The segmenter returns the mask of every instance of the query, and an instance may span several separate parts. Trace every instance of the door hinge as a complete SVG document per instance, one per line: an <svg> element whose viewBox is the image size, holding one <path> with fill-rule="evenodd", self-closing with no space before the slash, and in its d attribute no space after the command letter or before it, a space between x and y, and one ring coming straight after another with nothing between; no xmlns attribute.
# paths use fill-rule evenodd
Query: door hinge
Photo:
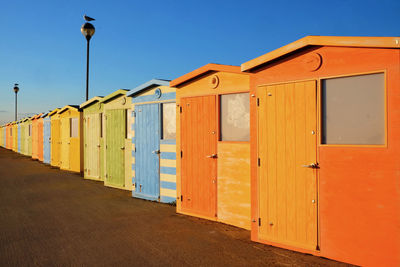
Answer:
<svg viewBox="0 0 400 267"><path fill-rule="evenodd" d="M258 225L261 226L261 218L259 218L258 221Z"/></svg>
<svg viewBox="0 0 400 267"><path fill-rule="evenodd" d="M183 151L181 150L180 155L181 159L183 156Z"/></svg>
<svg viewBox="0 0 400 267"><path fill-rule="evenodd" d="M182 113L182 107L180 107L180 113Z"/></svg>
<svg viewBox="0 0 400 267"><path fill-rule="evenodd" d="M260 158L258 158L258 166L260 166L261 162Z"/></svg>
<svg viewBox="0 0 400 267"><path fill-rule="evenodd" d="M259 106L259 102L260 102L258 97L257 100L257 106Z"/></svg>
<svg viewBox="0 0 400 267"><path fill-rule="evenodd" d="M182 202L183 200L183 196L182 194L180 198L181 200Z"/></svg>

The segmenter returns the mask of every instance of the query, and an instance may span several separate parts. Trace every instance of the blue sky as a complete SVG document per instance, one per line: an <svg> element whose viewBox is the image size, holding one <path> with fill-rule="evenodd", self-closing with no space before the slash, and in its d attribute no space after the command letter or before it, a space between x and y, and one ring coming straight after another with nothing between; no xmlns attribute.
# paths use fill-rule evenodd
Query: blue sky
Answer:
<svg viewBox="0 0 400 267"><path fill-rule="evenodd" d="M69 104L81 104L85 99L86 42L80 31L83 13L95 18L96 32L91 42L90 97L97 95L106 95L120 88L130 89L153 78L173 79L208 63L237 65L308 35L373 36L400 36L400 0L384 1L355 0L329 1L272 1L268 0L192 1L119 1L89 1L79 0L62 1L50 0L42 1L0 0L0 124L14 119L14 95L12 88L14 83L20 83L20 92L18 96L20 118L25 113L39 113Z"/></svg>

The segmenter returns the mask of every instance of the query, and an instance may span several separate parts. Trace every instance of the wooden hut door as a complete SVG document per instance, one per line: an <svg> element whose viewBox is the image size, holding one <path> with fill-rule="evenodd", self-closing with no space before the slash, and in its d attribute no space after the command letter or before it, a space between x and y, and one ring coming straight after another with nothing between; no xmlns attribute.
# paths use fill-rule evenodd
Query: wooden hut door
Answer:
<svg viewBox="0 0 400 267"><path fill-rule="evenodd" d="M59 166L60 164L60 148L61 144L60 135L60 121L59 119L55 119L51 121L51 143L52 141L51 148L51 164L55 166Z"/></svg>
<svg viewBox="0 0 400 267"><path fill-rule="evenodd" d="M135 121L135 146L136 150L135 155L135 183L134 196L152 200L159 200L160 192L160 115L159 104L144 104L144 105L135 105L135 112L136 116Z"/></svg>
<svg viewBox="0 0 400 267"><path fill-rule="evenodd" d="M108 185L119 187L125 187L125 164L124 160L125 140L125 128L126 114L124 109L119 109L115 110L107 110L106 113L106 180Z"/></svg>
<svg viewBox="0 0 400 267"><path fill-rule="evenodd" d="M181 101L182 114L181 112L181 147L182 153L181 166L181 203L182 211L209 217L216 217L217 189L216 185L217 169L217 131L216 108L216 96L203 96L199 97L183 98Z"/></svg>
<svg viewBox="0 0 400 267"><path fill-rule="evenodd" d="M43 133L44 134L43 138L44 162L46 163L50 163L50 141L51 143L50 134L50 120L51 119L47 118L44 120L44 124Z"/></svg>
<svg viewBox="0 0 400 267"><path fill-rule="evenodd" d="M60 168L64 169L68 169L70 168L69 157L70 151L69 147L70 139L70 127L69 118L67 117L65 118L61 118L60 121L61 138L60 153Z"/></svg>
<svg viewBox="0 0 400 267"><path fill-rule="evenodd" d="M259 239L311 250L317 249L317 173L318 169L317 160L317 114L316 81L308 81L259 87L257 92L258 100L258 142L259 216Z"/></svg>
<svg viewBox="0 0 400 267"><path fill-rule="evenodd" d="M84 156L85 164L85 171L88 177L99 178L100 160L100 119L99 114L90 114L86 116L84 121L85 125L85 151L86 155Z"/></svg>

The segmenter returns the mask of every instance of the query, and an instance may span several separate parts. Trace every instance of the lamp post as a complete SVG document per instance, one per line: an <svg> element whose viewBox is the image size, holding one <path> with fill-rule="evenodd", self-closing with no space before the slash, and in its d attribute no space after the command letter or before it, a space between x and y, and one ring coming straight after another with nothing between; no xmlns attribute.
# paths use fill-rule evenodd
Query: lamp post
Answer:
<svg viewBox="0 0 400 267"><path fill-rule="evenodd" d="M15 95L15 121L17 121L17 93L19 92L19 88L17 83L15 83L14 86L13 91L14 89Z"/></svg>
<svg viewBox="0 0 400 267"><path fill-rule="evenodd" d="M95 32L95 28L91 23L87 22L86 23L82 25L81 30L82 33L85 37L87 41L87 60L86 79L86 102L89 98L89 45L91 37L93 36Z"/></svg>

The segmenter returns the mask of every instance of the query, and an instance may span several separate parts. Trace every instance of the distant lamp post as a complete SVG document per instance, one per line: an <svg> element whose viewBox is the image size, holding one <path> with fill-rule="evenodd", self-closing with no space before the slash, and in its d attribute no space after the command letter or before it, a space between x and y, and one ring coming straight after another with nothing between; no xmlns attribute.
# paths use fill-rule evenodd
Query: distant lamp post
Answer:
<svg viewBox="0 0 400 267"><path fill-rule="evenodd" d="M14 87L13 89L15 93L15 121L17 121L17 93L19 92L19 88L17 82L15 85L14 83Z"/></svg>
<svg viewBox="0 0 400 267"><path fill-rule="evenodd" d="M82 25L81 30L82 34L84 35L87 41L87 61L86 80L86 102L89 98L89 45L91 37L93 36L95 32L95 28L91 23L87 22L86 23Z"/></svg>

